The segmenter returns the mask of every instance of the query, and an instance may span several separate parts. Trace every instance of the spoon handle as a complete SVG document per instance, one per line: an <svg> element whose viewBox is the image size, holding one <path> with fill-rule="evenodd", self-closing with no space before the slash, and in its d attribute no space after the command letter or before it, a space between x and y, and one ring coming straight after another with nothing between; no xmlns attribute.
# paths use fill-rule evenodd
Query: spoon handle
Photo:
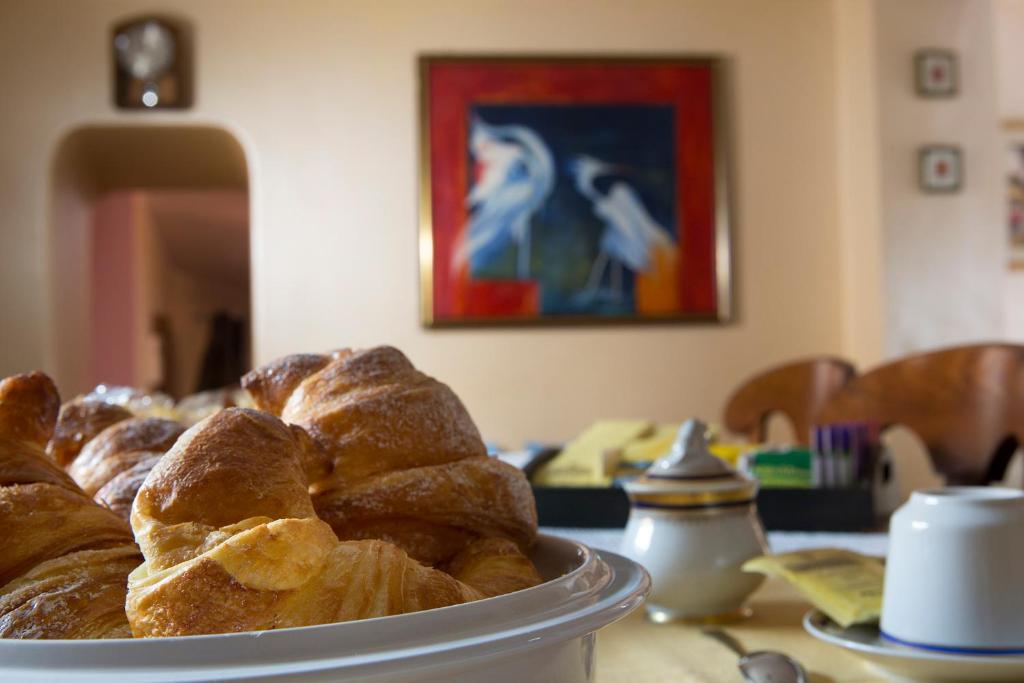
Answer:
<svg viewBox="0 0 1024 683"><path fill-rule="evenodd" d="M701 631L706 636L712 638L731 650L740 658L747 656L747 651L737 639L723 630L716 628L706 628Z"/></svg>

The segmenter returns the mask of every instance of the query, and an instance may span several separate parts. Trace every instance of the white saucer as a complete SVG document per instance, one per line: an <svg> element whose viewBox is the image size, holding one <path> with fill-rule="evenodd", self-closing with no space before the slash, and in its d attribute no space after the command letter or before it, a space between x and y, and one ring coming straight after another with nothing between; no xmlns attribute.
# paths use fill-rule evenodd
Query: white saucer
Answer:
<svg viewBox="0 0 1024 683"><path fill-rule="evenodd" d="M932 652L892 643L881 638L877 625L858 625L844 629L817 610L812 610L805 615L803 622L806 631L818 639L841 647L858 655L873 665L896 678L923 681L957 681L1024 681L1024 655L967 655Z"/></svg>

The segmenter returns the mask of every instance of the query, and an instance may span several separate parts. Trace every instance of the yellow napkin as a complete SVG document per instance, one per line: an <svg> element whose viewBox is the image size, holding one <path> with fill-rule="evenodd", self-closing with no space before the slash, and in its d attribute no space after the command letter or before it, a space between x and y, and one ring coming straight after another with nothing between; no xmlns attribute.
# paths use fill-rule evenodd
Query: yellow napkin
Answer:
<svg viewBox="0 0 1024 683"><path fill-rule="evenodd" d="M844 628L856 623L876 621L881 613L884 578L884 567L880 559L841 549L814 549L775 555L765 555L747 561L742 567L744 571L782 577L791 584L819 609Z"/></svg>
<svg viewBox="0 0 1024 683"><path fill-rule="evenodd" d="M615 458L606 458L608 451L621 451L628 443L653 432L655 423L647 420L609 420L596 422L567 444L557 456L538 470L533 479L534 483L544 486L579 487L606 487L612 483L615 466Z"/></svg>
<svg viewBox="0 0 1024 683"><path fill-rule="evenodd" d="M680 424L664 424L656 425L648 435L644 435L632 440L623 447L622 460L629 463L650 463L660 458L669 452L680 428Z"/></svg>
<svg viewBox="0 0 1024 683"><path fill-rule="evenodd" d="M602 420L593 424L566 445L558 455L539 469L532 479L539 486L576 487L609 487L616 475L626 476L639 474L650 463L668 454L680 429L680 423L657 424L649 420ZM739 454L749 449L751 445L713 444L708 449L732 466L736 467Z"/></svg>

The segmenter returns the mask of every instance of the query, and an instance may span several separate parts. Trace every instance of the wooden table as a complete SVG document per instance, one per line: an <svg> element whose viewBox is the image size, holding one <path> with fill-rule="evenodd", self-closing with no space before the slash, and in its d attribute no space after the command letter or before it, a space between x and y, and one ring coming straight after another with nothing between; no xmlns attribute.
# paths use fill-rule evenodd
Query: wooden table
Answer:
<svg viewBox="0 0 1024 683"><path fill-rule="evenodd" d="M597 683L742 683L743 679L736 666L736 656L722 645L702 635L698 627L679 624L657 625L647 621L642 607L628 617L600 631L597 640ZM740 641L749 651L768 649L782 651L803 663L812 683L855 683L890 680L871 669L857 657L841 649L816 640L803 630L802 617L811 607L794 589L779 579L768 579L751 599L753 615L747 620L722 627Z"/></svg>

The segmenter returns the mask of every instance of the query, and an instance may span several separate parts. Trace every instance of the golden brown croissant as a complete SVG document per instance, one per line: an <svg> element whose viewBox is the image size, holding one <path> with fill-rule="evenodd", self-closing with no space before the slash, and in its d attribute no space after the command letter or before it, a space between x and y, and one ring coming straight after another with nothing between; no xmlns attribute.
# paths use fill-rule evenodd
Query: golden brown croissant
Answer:
<svg viewBox="0 0 1024 683"><path fill-rule="evenodd" d="M97 490L93 497L95 501L105 506L127 522L130 518L131 509L135 498L147 475L164 453L163 451L143 451L134 453L138 458L132 466L118 473Z"/></svg>
<svg viewBox="0 0 1024 683"><path fill-rule="evenodd" d="M153 454L159 455L167 451L185 430L179 423L168 419L152 417L134 417L119 422L107 428L86 444L67 468L68 473L87 494L94 495L118 475L144 461L150 460Z"/></svg>
<svg viewBox="0 0 1024 683"><path fill-rule="evenodd" d="M487 597L505 594L538 584L542 581L531 561L521 553L514 543L506 539L491 537L476 540L439 568L460 581L478 590Z"/></svg>
<svg viewBox="0 0 1024 683"><path fill-rule="evenodd" d="M127 574L142 561L127 525L113 513L92 501L42 449L52 434L60 400L52 381L41 372L10 377L0 381L0 549L0 638L109 638L130 636L124 609Z"/></svg>
<svg viewBox="0 0 1024 683"><path fill-rule="evenodd" d="M324 456L301 428L287 425L265 412L231 407L204 420L188 430L152 470L138 494L132 513L132 526L147 561L130 575L127 612L135 636L162 636L258 630L326 623L402 613L479 599L483 595L440 571L422 566L393 545L379 541L339 542L327 524L316 518L307 487L308 475L323 476Z"/></svg>
<svg viewBox="0 0 1024 683"><path fill-rule="evenodd" d="M304 354L285 357L246 375L242 380L258 406L306 429L332 459L330 475L313 483L311 490L316 511L342 539L379 538L395 543L416 559L432 565L450 563L479 539L506 539L515 545L503 545L499 558L479 566L507 568L493 583L484 579L485 572L474 572L471 584L488 594L532 586L541 580L524 556L511 563L509 546L519 555L533 544L537 530L536 511L530 486L520 470L487 456L485 446L465 407L450 388L416 370L401 352L389 346L360 351L343 350L328 356ZM510 580L509 565L522 568L518 583ZM478 546L471 556L479 560L484 549L496 550L495 544Z"/></svg>
<svg viewBox="0 0 1024 683"><path fill-rule="evenodd" d="M61 406L54 433L46 447L47 453L62 467L67 467L76 458L83 447L104 430L114 424L132 417L132 413L123 407L102 401L90 400L86 397L78 397Z"/></svg>
<svg viewBox="0 0 1024 683"><path fill-rule="evenodd" d="M186 427L175 421L159 417L136 416L128 408L106 402L93 393L65 403L61 408L54 433L47 446L47 452L68 471L75 482L88 494L114 511L127 521L134 496L152 465L170 447Z"/></svg>
<svg viewBox="0 0 1024 683"><path fill-rule="evenodd" d="M171 398L158 392L152 393L129 387L110 387L100 384L93 391L75 398L62 405L54 432L47 446L47 453L62 467L68 467L85 445L107 428L121 421L134 417L162 417L180 421Z"/></svg>
<svg viewBox="0 0 1024 683"><path fill-rule="evenodd" d="M185 425L190 426L218 411L228 407L252 407L253 403L251 398L245 390L237 386L202 391L184 397L175 404L174 411L177 419Z"/></svg>

